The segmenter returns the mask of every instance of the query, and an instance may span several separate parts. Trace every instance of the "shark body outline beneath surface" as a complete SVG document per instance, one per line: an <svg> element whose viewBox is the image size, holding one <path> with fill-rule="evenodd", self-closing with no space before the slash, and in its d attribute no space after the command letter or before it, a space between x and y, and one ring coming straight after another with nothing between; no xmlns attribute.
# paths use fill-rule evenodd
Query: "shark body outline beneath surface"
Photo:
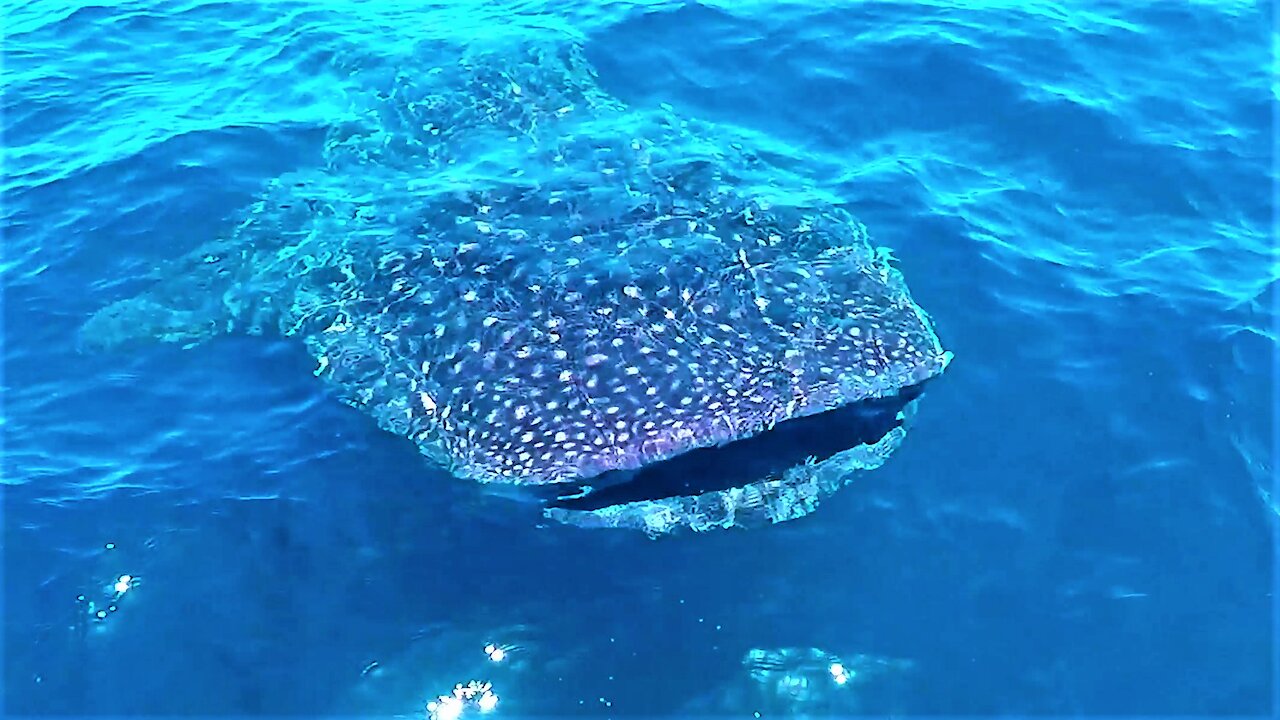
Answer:
<svg viewBox="0 0 1280 720"><path fill-rule="evenodd" d="M515 486L543 504L545 517L577 526L637 528L653 536L675 531L757 526L801 517L859 473L880 466L901 443L923 385L941 373L951 358L884 249L872 248L864 227L827 196L754 151L738 130L677 118L668 108L630 109L602 91L577 44L527 43L492 50L467 48L421 72L350 67L352 113L328 130L322 166L277 177L231 232L158 270L148 291L101 309L81 328L82 345L99 350L150 338L193 345L229 331L300 338L343 401L372 416L383 429L411 439L425 456L457 477Z"/></svg>

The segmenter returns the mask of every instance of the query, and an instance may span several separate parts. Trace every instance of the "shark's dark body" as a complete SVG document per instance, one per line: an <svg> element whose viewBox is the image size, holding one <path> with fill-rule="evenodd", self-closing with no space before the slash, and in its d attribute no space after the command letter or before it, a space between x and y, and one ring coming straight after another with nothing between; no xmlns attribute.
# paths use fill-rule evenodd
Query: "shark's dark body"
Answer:
<svg viewBox="0 0 1280 720"><path fill-rule="evenodd" d="M379 90L354 93L354 116L330 131L324 167L281 177L229 236L161 271L152 291L104 309L85 326L85 342L106 347L140 336L192 343L223 332L274 332L302 339L340 395L460 478L522 486L548 501L547 516L580 525L641 528L651 533L774 522L804 515L859 470L877 467L901 443L905 416L923 384L942 371L950 358L885 254L872 248L860 223L709 126L697 127L666 112L628 109L600 91L576 48L536 46L468 56L433 73L379 80Z"/></svg>

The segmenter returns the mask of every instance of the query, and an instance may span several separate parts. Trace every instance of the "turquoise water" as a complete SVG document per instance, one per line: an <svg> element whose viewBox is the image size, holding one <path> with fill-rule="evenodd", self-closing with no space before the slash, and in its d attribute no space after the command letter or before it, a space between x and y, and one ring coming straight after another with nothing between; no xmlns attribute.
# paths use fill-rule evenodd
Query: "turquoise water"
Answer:
<svg viewBox="0 0 1280 720"><path fill-rule="evenodd" d="M493 717L860 714L1263 714L1273 708L1273 407L1276 279L1270 6L1247 3L851 3L833 10L802 3L444 3L440 5L139 3L93 6L46 2L11 7L4 23L4 708L15 714L352 714L424 716L426 702L471 678L490 680L501 699ZM413 448L334 400L300 347L264 338L228 337L191 350L159 345L100 355L78 347L77 329L94 310L141 290L147 271L227 232L269 179L319 162L326 129L352 116L352 68L371 74L431 68L421 49L550 36L582 44L605 89L635 108L660 106L749 138L789 176L801 176L862 219L897 261L957 360L928 392L907 442L891 460L802 519L767 529L664 540L534 525L466 504L462 490L433 480ZM833 657L857 672L854 683L834 684ZM113 586L123 573L138 577L116 601ZM485 657L487 643L506 647L501 663Z"/></svg>

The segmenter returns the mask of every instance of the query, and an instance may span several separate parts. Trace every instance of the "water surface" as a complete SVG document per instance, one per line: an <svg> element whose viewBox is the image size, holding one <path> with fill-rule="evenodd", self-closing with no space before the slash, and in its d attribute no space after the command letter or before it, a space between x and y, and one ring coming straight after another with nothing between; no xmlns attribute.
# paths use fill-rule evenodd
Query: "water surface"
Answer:
<svg viewBox="0 0 1280 720"><path fill-rule="evenodd" d="M742 667L752 649L817 648L845 659L863 654L904 661L863 684L817 688L829 712L925 714L1263 714L1273 706L1272 394L1276 282L1268 12L1251 3L851 3L833 10L802 3L444 3L416 8L355 2L243 4L142 1L103 6L41 1L11 8L5 21L4 338L4 693L6 711L21 714L422 714L425 701L472 677L491 678L502 699L495 717L801 713L817 706L768 695ZM888 245L957 360L928 392L908 439L889 463L802 520L768 529L668 540L531 525L458 501L460 491L431 477L413 449L332 398L302 350L286 342L229 337L192 350L160 345L108 356L78 351L75 331L92 311L139 290L145 271L226 232L268 178L316 162L326 127L351 109L335 60L393 69L422 40L517 39L550 29L580 39L608 91L637 107L660 105L752 135L867 223L877 243ZM139 578L103 623L86 618L123 572ZM482 652L488 642L512 646L498 665Z"/></svg>

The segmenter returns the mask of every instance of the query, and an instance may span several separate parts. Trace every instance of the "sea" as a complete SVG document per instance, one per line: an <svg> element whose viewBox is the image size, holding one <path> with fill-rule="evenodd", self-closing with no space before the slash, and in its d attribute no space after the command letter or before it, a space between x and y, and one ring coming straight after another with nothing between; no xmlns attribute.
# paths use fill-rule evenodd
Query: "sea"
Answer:
<svg viewBox="0 0 1280 720"><path fill-rule="evenodd" d="M1277 427L1276 7L1246 0L665 1L12 0L3 3L2 366L2 709L7 716L516 718L1270 716L1280 712L1276 637ZM300 344L280 337L227 335L193 347L159 343L99 352L80 342L79 328L96 310L141 291L151 271L229 232L271 179L318 163L326 131L352 112L349 77L362 66L427 72L420 47L515 43L537 36L579 45L607 92L632 108L660 108L758 141L862 222L899 268L955 360L926 391L899 452L800 519L758 529L652 538L637 532L573 528L471 507L462 483L440 478L413 446L337 400Z"/></svg>

